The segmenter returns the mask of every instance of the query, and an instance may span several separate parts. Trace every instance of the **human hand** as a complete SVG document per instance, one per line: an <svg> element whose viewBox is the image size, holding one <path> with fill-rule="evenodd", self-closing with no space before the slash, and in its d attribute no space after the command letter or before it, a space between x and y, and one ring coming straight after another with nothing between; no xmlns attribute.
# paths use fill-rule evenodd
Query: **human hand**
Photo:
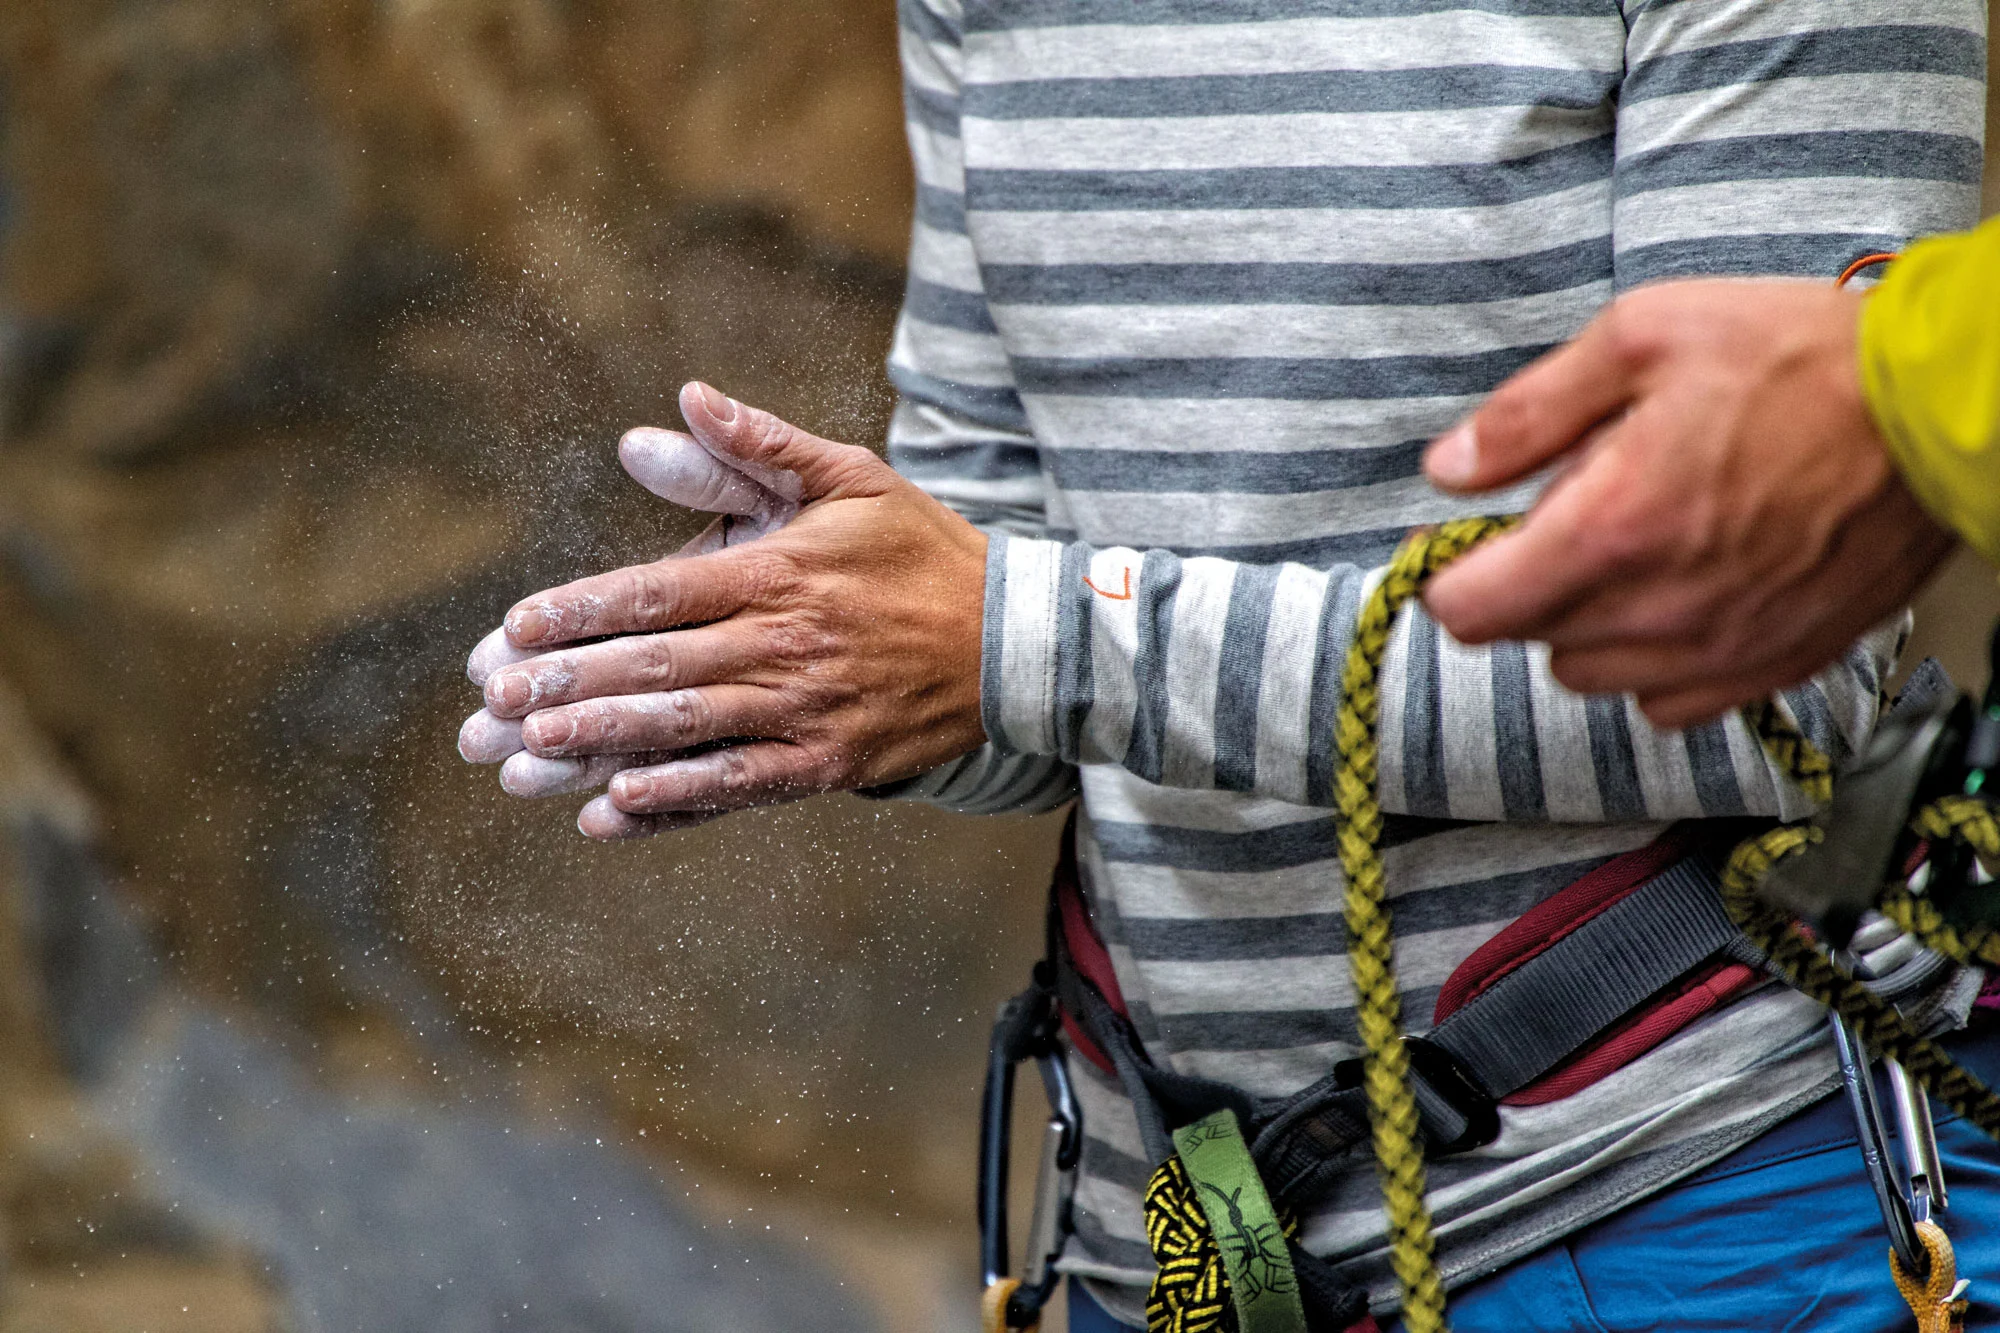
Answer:
<svg viewBox="0 0 2000 1333"><path fill-rule="evenodd" d="M1568 465L1518 528L1465 555L1431 581L1424 601L1443 628L1469 644L1504 638L1546 640L1555 678L1579 693L1632 692L1650 721L1664 728L1691 726L1802 680L1839 657L1856 638L1907 604L1952 548L1954 538L1922 509L1891 462L1861 390L1855 345L1861 295L1806 281L1697 280L1641 288L1619 299L1570 344L1521 371L1426 453L1426 474L1442 489L1471 493L1507 484L1561 458Z"/></svg>
<svg viewBox="0 0 2000 1333"><path fill-rule="evenodd" d="M785 525L798 511L796 478L786 482L784 495L758 482L687 435L643 426L628 432L620 442L619 458L627 473L654 494L673 503L719 516L676 555L702 554L754 539ZM458 750L469 763L501 763L500 786L514 796L531 798L591 790L602 786L617 772L645 761L644 755L594 755L583 758L552 758L527 752L519 718L500 718L484 707L466 719L459 737ZM467 659L467 676L481 689L494 670L533 659L537 652L513 646L501 626L482 639Z"/></svg>
<svg viewBox="0 0 2000 1333"><path fill-rule="evenodd" d="M986 537L865 450L828 442L698 384L681 392L682 413L703 448L799 509L790 522L760 539L590 577L523 600L505 618L506 645L533 658L499 666L484 682L487 710L496 720L518 719L527 754L561 760L641 753L664 758L615 775L608 793L584 806L578 827L598 839L636 836L736 808L881 783L923 771L984 743L978 695Z"/></svg>

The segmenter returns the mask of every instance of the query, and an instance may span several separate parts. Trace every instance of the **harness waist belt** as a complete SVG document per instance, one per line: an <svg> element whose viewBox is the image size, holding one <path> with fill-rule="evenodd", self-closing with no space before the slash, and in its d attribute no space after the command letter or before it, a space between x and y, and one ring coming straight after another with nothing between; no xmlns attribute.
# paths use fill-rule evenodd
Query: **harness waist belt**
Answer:
<svg viewBox="0 0 2000 1333"><path fill-rule="evenodd" d="M1684 855L1499 976L1421 1037L1407 1039L1426 1142L1435 1156L1489 1143L1498 1133L1497 1103L1563 1065L1693 970L1720 957L1754 965L1762 962L1721 909L1717 871L1704 855ZM1289 1097L1256 1099L1226 1084L1162 1069L1149 1060L1121 1009L1086 972L1102 971L1086 962L1080 970L1069 934L1086 918L1077 884L1059 881L1057 910L1052 915L1059 1001L1070 1017L1132 1095L1148 1151L1160 1160L1171 1152L1171 1129L1226 1107L1238 1115L1274 1198L1291 1207L1305 1206L1350 1165L1349 1154L1369 1139L1359 1060L1343 1061L1315 1084ZM1102 949L1093 937L1084 947Z"/></svg>
<svg viewBox="0 0 2000 1333"><path fill-rule="evenodd" d="M1423 1040L1445 1052L1494 1099L1504 1098L1542 1077L1679 978L1718 953L1728 952L1742 962L1761 962L1722 909L1717 873L1704 858L1690 855L1508 973L1438 1025Z"/></svg>

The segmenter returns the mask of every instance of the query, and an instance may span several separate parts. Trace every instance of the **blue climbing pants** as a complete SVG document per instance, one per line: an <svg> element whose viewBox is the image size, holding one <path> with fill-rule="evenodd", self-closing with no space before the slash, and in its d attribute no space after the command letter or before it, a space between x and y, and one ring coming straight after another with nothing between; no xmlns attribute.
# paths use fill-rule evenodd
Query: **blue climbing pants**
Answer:
<svg viewBox="0 0 2000 1333"><path fill-rule="evenodd" d="M1844 1097L1829 1097L1690 1177L1452 1294L1448 1314L1453 1333L1780 1333L1907 1333L1915 1324L1889 1278L1887 1236L1861 1163L1854 1126ZM1937 1132L1951 1206L1942 1219L1956 1250L1959 1276L1971 1280L1967 1330L2000 1330L2000 1145L1941 1109ZM1991 1084L2000 1076L2000 1032L1948 1040L1952 1053ZM1072 1282L1069 1313L1071 1333L1113 1333L1124 1328Z"/></svg>

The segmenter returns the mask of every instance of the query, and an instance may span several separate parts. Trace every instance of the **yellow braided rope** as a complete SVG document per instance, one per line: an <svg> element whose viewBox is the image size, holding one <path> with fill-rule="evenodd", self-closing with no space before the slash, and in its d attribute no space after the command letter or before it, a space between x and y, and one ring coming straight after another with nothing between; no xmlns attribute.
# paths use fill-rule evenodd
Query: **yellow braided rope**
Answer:
<svg viewBox="0 0 2000 1333"><path fill-rule="evenodd" d="M1379 672L1397 614L1436 572L1473 545L1513 525L1514 519L1455 520L1411 535L1394 554L1384 577L1361 610L1345 667L1336 741L1340 762L1333 785L1339 849L1347 881L1345 907L1366 1091L1394 1270L1403 1291L1402 1322L1408 1333L1445 1333L1445 1301L1425 1192L1424 1155L1402 1033L1380 846L1383 818L1376 792L1379 763ZM2000 1140L2000 1099L1858 981L1840 970L1798 926L1755 896L1773 864L1819 840L1820 831L1808 824L1774 828L1737 846L1722 874L1724 904L1732 917L1790 985L1845 1017L1872 1055L1896 1059L1927 1091ZM1769 700L1744 708L1744 718L1779 768L1817 805L1831 801L1832 762ZM1959 931L1944 921L1934 905L1899 886L1886 889L1881 910L1922 944L1960 962L2000 963L2000 933L1985 927ZM1990 859L2000 859L2000 822L1985 802L1948 797L1918 812L1911 827L1932 840L1960 839Z"/></svg>
<svg viewBox="0 0 2000 1333"><path fill-rule="evenodd" d="M1797 924L1759 899L1755 892L1773 865L1820 839L1819 829L1804 825L1776 827L1738 845L1722 873L1722 898L1729 915L1789 985L1841 1014L1873 1056L1894 1059L1929 1092L1992 1137L2000 1140L2000 1098L1909 1024L1902 1014L1836 965ZM1897 886L1880 898L1883 911L1926 947L1962 963L2000 960L2000 941L1989 927L1959 932L1944 921L1934 904ZM1819 803L1831 797L1826 758L1766 704L1745 714L1774 761ZM1935 840L1960 839L1974 847L2000 849L2000 823L1982 802L1951 796L1918 810L1911 828Z"/></svg>
<svg viewBox="0 0 2000 1333"><path fill-rule="evenodd" d="M1402 1320L1407 1333L1441 1333L1445 1328L1445 1295L1436 1264L1431 1221L1425 1198L1425 1166L1406 1050L1401 1041L1400 1002L1392 955L1393 937L1379 847L1383 817L1376 795L1378 764L1379 671L1397 615L1437 570L1474 544L1512 524L1513 520L1467 519L1412 534L1398 550L1360 613L1343 675L1343 697L1335 728L1340 764L1333 782L1339 849L1346 880L1345 913L1372 1136L1387 1218L1392 1266L1403 1292Z"/></svg>

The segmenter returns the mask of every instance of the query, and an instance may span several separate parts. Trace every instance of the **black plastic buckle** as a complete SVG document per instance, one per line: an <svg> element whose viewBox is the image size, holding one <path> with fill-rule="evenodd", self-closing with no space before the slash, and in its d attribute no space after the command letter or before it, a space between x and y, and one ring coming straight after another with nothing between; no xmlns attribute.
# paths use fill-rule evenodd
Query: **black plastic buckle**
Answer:
<svg viewBox="0 0 2000 1333"><path fill-rule="evenodd" d="M1426 1140L1428 1156L1439 1157L1466 1151L1492 1143L1500 1134L1498 1102L1466 1067L1447 1051L1422 1037L1406 1036L1402 1038L1412 1073L1412 1086ZM1364 1061L1359 1057L1337 1063L1334 1070L1337 1086L1344 1088L1361 1086Z"/></svg>

